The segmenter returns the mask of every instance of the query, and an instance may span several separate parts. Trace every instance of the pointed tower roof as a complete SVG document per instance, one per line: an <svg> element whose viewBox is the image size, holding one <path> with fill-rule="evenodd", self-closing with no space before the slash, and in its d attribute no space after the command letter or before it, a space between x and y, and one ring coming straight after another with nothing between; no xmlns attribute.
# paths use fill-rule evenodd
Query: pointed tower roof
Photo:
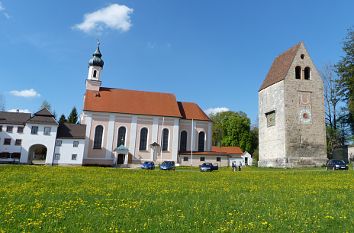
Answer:
<svg viewBox="0 0 354 233"><path fill-rule="evenodd" d="M286 51L280 55L274 60L270 69L259 90L260 91L272 85L285 79L286 76L294 59L299 48L303 43L304 42L300 42Z"/></svg>
<svg viewBox="0 0 354 233"><path fill-rule="evenodd" d="M102 57L102 55L100 51L99 45L101 44L98 41L97 46L97 47L94 53L93 52L93 56L89 61L89 66L98 66L103 68L104 64L104 62L101 57Z"/></svg>
<svg viewBox="0 0 354 233"><path fill-rule="evenodd" d="M34 114L28 121L28 123L37 124L45 124L54 125L58 125L57 121L55 120L54 115L46 108L44 108L39 111L35 113Z"/></svg>

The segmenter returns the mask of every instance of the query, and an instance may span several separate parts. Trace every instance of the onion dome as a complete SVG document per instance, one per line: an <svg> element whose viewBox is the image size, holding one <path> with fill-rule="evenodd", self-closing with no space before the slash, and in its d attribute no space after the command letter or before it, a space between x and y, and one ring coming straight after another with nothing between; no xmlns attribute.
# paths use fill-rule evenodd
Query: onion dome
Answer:
<svg viewBox="0 0 354 233"><path fill-rule="evenodd" d="M89 61L89 66L98 66L103 68L104 62L101 57L102 57L102 55L99 48L99 43L96 50L93 54L93 56Z"/></svg>

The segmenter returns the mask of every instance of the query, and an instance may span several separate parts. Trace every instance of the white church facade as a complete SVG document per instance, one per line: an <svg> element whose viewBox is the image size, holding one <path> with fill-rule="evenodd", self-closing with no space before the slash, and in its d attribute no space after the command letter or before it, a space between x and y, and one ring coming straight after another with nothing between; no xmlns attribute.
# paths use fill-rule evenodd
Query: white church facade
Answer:
<svg viewBox="0 0 354 233"><path fill-rule="evenodd" d="M98 46L89 63L88 76L86 82L86 90L83 111L80 118L81 124L86 124L85 145L83 164L90 165L136 164L147 161L161 162L165 160L170 160L179 163L179 152L191 151L211 151L212 122L197 104L188 102L179 102L173 94L156 92L150 92L101 87L102 70L104 63Z"/></svg>

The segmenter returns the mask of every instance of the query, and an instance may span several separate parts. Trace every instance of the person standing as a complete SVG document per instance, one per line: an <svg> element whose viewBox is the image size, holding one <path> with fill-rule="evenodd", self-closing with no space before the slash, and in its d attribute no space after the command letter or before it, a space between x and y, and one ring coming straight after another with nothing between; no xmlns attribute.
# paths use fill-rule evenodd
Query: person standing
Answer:
<svg viewBox="0 0 354 233"><path fill-rule="evenodd" d="M234 173L236 170L236 162L234 161L232 163L232 167Z"/></svg>

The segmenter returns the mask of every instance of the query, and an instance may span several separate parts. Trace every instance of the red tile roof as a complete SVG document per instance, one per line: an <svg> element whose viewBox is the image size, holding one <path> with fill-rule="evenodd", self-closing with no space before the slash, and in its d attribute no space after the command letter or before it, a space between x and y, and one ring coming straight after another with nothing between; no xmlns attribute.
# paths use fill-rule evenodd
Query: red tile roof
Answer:
<svg viewBox="0 0 354 233"><path fill-rule="evenodd" d="M197 104L193 103L177 102L175 95L168 93L151 92L119 89L101 87L99 91L87 90L85 95L84 108L85 111L104 112L120 113L142 115L162 116L175 117L185 119L192 119L206 121L210 120Z"/></svg>
<svg viewBox="0 0 354 233"><path fill-rule="evenodd" d="M183 119L191 120L210 121L212 121L211 120L197 104L189 102L178 102L178 105Z"/></svg>
<svg viewBox="0 0 354 233"><path fill-rule="evenodd" d="M218 152L222 152L228 154L243 154L243 152L241 148L239 147L222 147L212 146L212 151Z"/></svg>
<svg viewBox="0 0 354 233"><path fill-rule="evenodd" d="M296 54L300 46L303 42L301 42L296 45L292 47L282 54L280 55L274 60L272 65L268 73L259 90L260 91L274 84L283 80L287 74L293 61Z"/></svg>

